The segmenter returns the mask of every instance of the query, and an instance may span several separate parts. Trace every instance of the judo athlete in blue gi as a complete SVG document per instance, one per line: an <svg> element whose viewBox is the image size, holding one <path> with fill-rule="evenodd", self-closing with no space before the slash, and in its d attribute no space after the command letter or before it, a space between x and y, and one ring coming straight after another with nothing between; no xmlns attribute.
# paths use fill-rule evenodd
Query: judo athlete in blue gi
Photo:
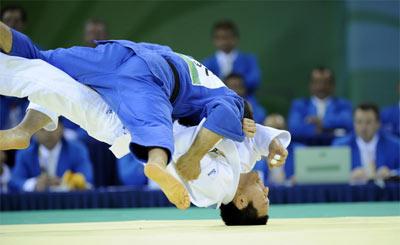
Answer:
<svg viewBox="0 0 400 245"><path fill-rule="evenodd" d="M209 70L191 57L173 52L169 47L154 44L138 43L122 40L97 41L97 48L79 47L40 51L27 36L8 27L0 22L0 49L10 55L43 60L62 70L79 82L88 86L97 91L118 116L132 136L130 148L135 157L147 163L144 170L146 176L158 183L170 201L180 208L186 208L190 205L189 196L183 185L165 170L174 150L172 127L173 120L179 119L193 125L198 124L203 117L208 118L192 146L177 162L177 172L187 181L197 179L200 173L200 160L223 137L237 141L243 141L244 135L242 128L243 108L243 100L228 88ZM49 118L30 109L20 125L15 128L0 132L0 136L5 143L0 143L0 148L4 149L28 147L30 136L49 122Z"/></svg>

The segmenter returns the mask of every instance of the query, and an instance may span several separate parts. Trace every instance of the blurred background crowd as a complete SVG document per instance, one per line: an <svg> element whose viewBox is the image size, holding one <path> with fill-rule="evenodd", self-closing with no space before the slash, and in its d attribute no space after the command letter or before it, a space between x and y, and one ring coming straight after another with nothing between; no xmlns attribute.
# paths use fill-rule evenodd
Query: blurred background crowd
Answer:
<svg viewBox="0 0 400 245"><path fill-rule="evenodd" d="M164 2L121 2L116 6L110 1L53 2L47 1L1 1L1 21L13 28L29 35L40 48L49 49L79 45L95 47L94 40L113 39L125 39L158 43L170 46L176 51L192 55L223 80L226 85L250 103L257 123L276 128L288 130L292 135L292 142L288 148L289 156L285 166L279 169L269 170L263 158L257 163L256 169L268 185L293 186L299 183L296 178L296 150L322 146L333 147L347 146L350 151L350 169L348 184L362 184L378 180L396 180L400 172L400 143L399 120L400 116L399 33L399 1L267 2L232 2L224 1ZM1 192L81 190L109 186L131 186L157 188L155 184L148 181L143 173L143 166L130 156L116 160L106 145L91 138L81 128L64 118L60 118L59 128L54 132L41 131L37 133L30 147L24 150L0 152L0 178ZM18 99L0 96L0 130L15 126L23 117L28 103L26 99Z"/></svg>

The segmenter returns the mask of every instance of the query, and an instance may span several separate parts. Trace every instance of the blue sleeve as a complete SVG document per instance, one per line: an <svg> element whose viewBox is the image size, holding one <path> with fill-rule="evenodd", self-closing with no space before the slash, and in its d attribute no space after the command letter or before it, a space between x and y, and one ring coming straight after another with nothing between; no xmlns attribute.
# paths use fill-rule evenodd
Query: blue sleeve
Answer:
<svg viewBox="0 0 400 245"><path fill-rule="evenodd" d="M147 185L148 180L144 174L144 166L139 160L135 159L133 155L129 154L129 155L117 160L118 175L120 182L124 185L142 186Z"/></svg>
<svg viewBox="0 0 400 245"><path fill-rule="evenodd" d="M352 128L353 122L352 107L349 101L339 101L338 108L334 115L330 115L329 117L325 117L323 121L323 127L326 128L344 128L348 130L349 132Z"/></svg>
<svg viewBox="0 0 400 245"><path fill-rule="evenodd" d="M202 116L207 118L206 122L204 123L204 127L222 136L230 139L235 141L242 142L244 139L244 133L242 127L242 121L244 108L243 99L237 95L233 96L220 97L205 105L205 109L206 115Z"/></svg>
<svg viewBox="0 0 400 245"><path fill-rule="evenodd" d="M261 79L261 74L257 60L254 56L249 56L248 59L248 68L245 74L245 80L246 88L248 89L249 93L251 93L259 86Z"/></svg>
<svg viewBox="0 0 400 245"><path fill-rule="evenodd" d="M23 191L23 186L26 180L30 178L27 166L28 166L33 163L30 163L28 159L31 159L28 154L27 155L25 151L17 151L16 156L16 160L14 168L12 169L11 178L10 182L9 183L10 190L15 191Z"/></svg>
<svg viewBox="0 0 400 245"><path fill-rule="evenodd" d="M311 124L308 124L305 120L307 109L303 101L299 100L295 100L292 104L289 112L288 119L288 126L289 130L293 135L294 136L313 136L315 133L315 126Z"/></svg>
<svg viewBox="0 0 400 245"><path fill-rule="evenodd" d="M75 157L73 163L74 161L73 172L75 172L80 173L84 175L87 182L92 183L93 183L93 173L92 166L93 166L90 160L89 154L87 148L81 143L77 141L73 141L75 142L68 142L72 145L73 143L75 153L74 155Z"/></svg>
<svg viewBox="0 0 400 245"><path fill-rule="evenodd" d="M35 45L29 37L13 29L11 29L12 33L12 41L13 39L11 52L9 54L13 56L17 56L26 58L31 59L41 59L46 61L48 57L51 53L51 51L43 52Z"/></svg>

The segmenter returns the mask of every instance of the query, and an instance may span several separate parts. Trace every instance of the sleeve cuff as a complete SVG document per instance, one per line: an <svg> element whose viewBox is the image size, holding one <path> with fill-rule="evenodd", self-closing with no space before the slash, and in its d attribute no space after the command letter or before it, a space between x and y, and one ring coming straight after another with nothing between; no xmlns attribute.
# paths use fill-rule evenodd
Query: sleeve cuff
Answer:
<svg viewBox="0 0 400 245"><path fill-rule="evenodd" d="M273 139L278 139L282 145L286 148L289 146L291 140L291 136L289 132L288 131L275 129L271 127L261 126L263 125L256 124L256 134L254 138L255 140L255 145L257 149L258 152L263 156L268 156L269 152L269 145Z"/></svg>

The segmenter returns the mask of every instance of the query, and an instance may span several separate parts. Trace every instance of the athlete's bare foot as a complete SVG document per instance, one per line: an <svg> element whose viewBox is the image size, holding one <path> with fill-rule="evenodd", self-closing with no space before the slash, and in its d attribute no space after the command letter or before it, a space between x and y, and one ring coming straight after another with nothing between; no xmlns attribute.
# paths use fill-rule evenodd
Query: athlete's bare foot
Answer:
<svg viewBox="0 0 400 245"><path fill-rule="evenodd" d="M16 127L11 129L5 130L0 130L0 150L22 149L24 149L28 147L30 143L30 140L32 135L29 133Z"/></svg>
<svg viewBox="0 0 400 245"><path fill-rule="evenodd" d="M144 168L144 172L146 176L158 184L163 192L167 197L169 201L175 205L178 208L183 210L189 208L190 204L190 200L189 195L182 183L181 183L166 170L165 167L159 165L155 163L147 163Z"/></svg>

